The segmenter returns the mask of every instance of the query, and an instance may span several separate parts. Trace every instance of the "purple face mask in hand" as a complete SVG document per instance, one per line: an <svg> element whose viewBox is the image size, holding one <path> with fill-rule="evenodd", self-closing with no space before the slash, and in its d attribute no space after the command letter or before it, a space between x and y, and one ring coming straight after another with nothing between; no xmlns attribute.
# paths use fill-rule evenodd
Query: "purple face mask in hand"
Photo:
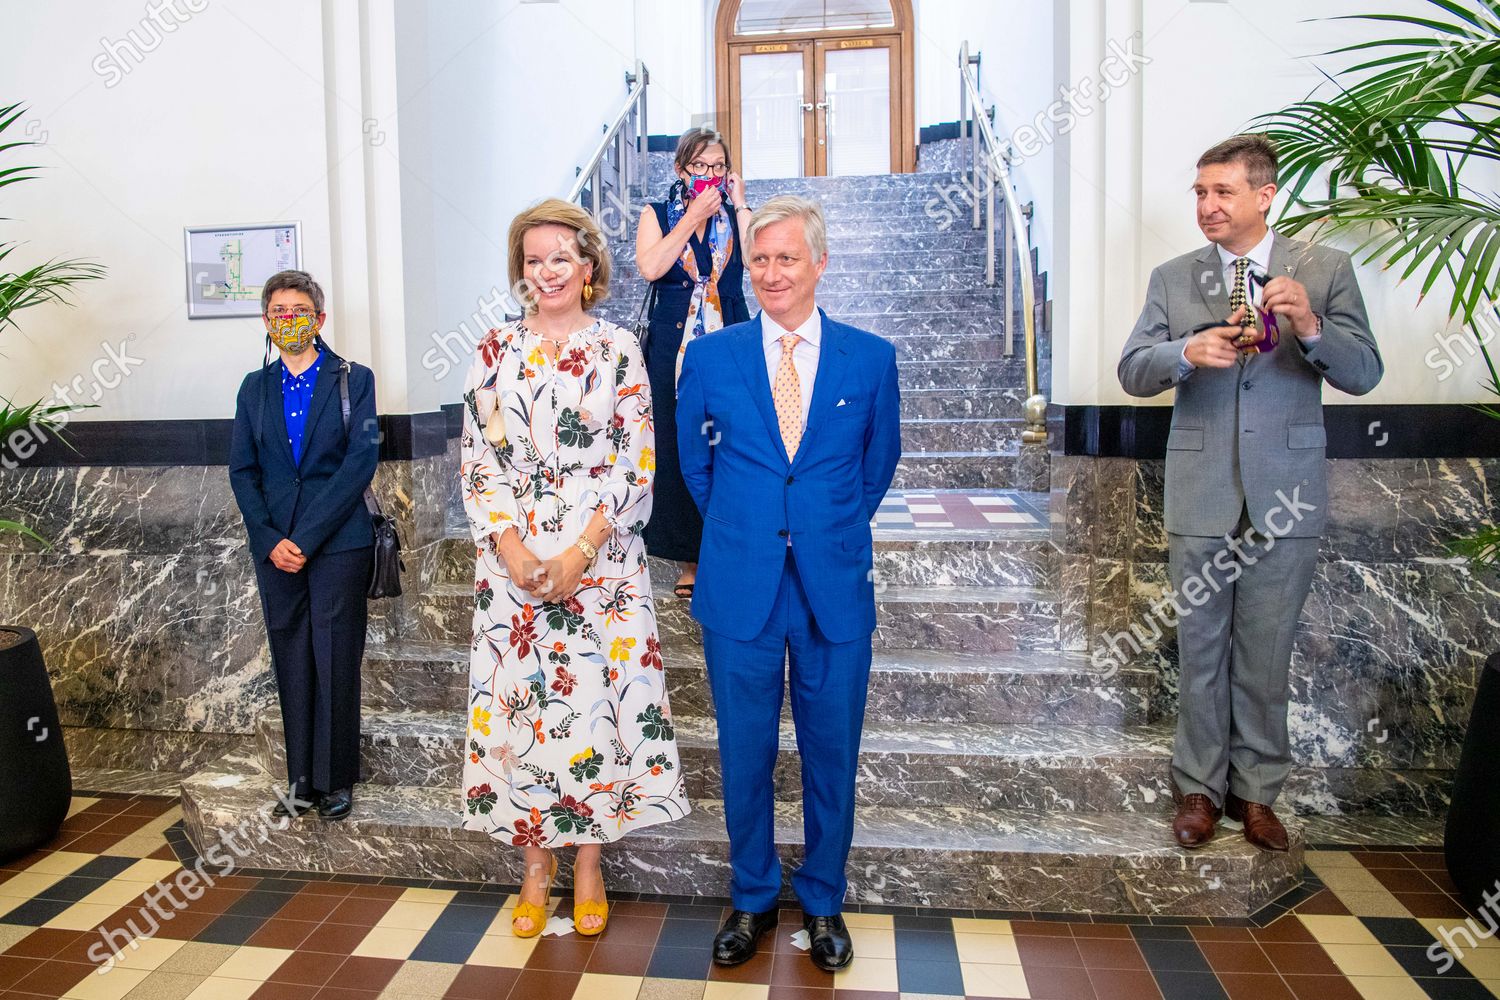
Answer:
<svg viewBox="0 0 1500 1000"><path fill-rule="evenodd" d="M1278 322L1274 314L1261 308L1260 304L1264 299L1264 289L1270 278L1255 269L1248 273L1249 296L1253 311L1253 326L1247 326L1244 337L1236 339L1236 346L1246 353L1265 353L1275 348L1280 342Z"/></svg>

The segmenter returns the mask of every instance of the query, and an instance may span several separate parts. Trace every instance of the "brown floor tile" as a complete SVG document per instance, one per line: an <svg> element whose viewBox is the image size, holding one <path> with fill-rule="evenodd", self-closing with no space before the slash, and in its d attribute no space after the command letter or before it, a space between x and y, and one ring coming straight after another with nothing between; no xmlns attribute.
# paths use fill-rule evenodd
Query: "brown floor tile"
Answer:
<svg viewBox="0 0 1500 1000"><path fill-rule="evenodd" d="M1075 933L1069 923L1058 921L1040 921L1019 920L1010 922L1013 935L1020 936L1072 937Z"/></svg>
<svg viewBox="0 0 1500 1000"><path fill-rule="evenodd" d="M369 957L350 957L339 967L329 984L345 988L378 992L384 989L404 963L404 961Z"/></svg>
<svg viewBox="0 0 1500 1000"><path fill-rule="evenodd" d="M900 1000L900 994L895 992L882 992L834 989L833 994L834 1000Z"/></svg>
<svg viewBox="0 0 1500 1000"><path fill-rule="evenodd" d="M1400 852L1372 850L1351 850L1352 855L1366 867L1371 869L1392 868L1398 868L1409 869L1414 867L1404 854Z"/></svg>
<svg viewBox="0 0 1500 1000"><path fill-rule="evenodd" d="M327 917L326 922L358 925L366 927L373 927L391 907L393 900L356 898L342 900Z"/></svg>
<svg viewBox="0 0 1500 1000"><path fill-rule="evenodd" d="M45 959L5 955L0 955L0 990L8 990L13 984L31 973Z"/></svg>
<svg viewBox="0 0 1500 1000"><path fill-rule="evenodd" d="M1128 926L1122 924L1074 923L1068 925L1074 937L1080 939L1132 939L1133 936Z"/></svg>
<svg viewBox="0 0 1500 1000"><path fill-rule="evenodd" d="M768 1000L832 1000L835 992L830 988L815 988L781 985L771 985L768 994Z"/></svg>
<svg viewBox="0 0 1500 1000"><path fill-rule="evenodd" d="M297 950L318 926L314 921L282 919L279 915L266 921L245 943L249 946Z"/></svg>
<svg viewBox="0 0 1500 1000"><path fill-rule="evenodd" d="M1258 943L1216 942L1199 942L1199 947L1208 961L1210 968L1216 973L1275 974L1276 970Z"/></svg>
<svg viewBox="0 0 1500 1000"><path fill-rule="evenodd" d="M276 914L277 918L291 920L321 922L329 916L342 900L338 895L319 894L303 890L292 897Z"/></svg>
<svg viewBox="0 0 1500 1000"><path fill-rule="evenodd" d="M600 943L607 942L618 945L630 945L644 948L649 951L655 944L661 931L663 921L655 918L635 916L621 916L612 912L608 925L599 939Z"/></svg>
<svg viewBox="0 0 1500 1000"><path fill-rule="evenodd" d="M1310 975L1283 975L1283 979L1297 1000L1363 1000L1358 992L1343 976Z"/></svg>
<svg viewBox="0 0 1500 1000"><path fill-rule="evenodd" d="M583 971L594 974L645 977L653 950L650 944L645 945L602 940L594 948ZM612 923L606 932L606 936L613 935L614 929Z"/></svg>
<svg viewBox="0 0 1500 1000"><path fill-rule="evenodd" d="M337 959L325 954L306 952L299 952L289 956L268 978L269 982L316 986L320 987L330 982L341 963Z"/></svg>
<svg viewBox="0 0 1500 1000"><path fill-rule="evenodd" d="M49 960L40 963L28 974L20 978L10 988L19 992L34 992L46 996L59 996L80 982L91 973L93 966Z"/></svg>
<svg viewBox="0 0 1500 1000"><path fill-rule="evenodd" d="M668 911L668 906L662 903L635 901L622 901L611 904L612 918L616 916L632 916L651 917L659 919L665 918Z"/></svg>
<svg viewBox="0 0 1500 1000"><path fill-rule="evenodd" d="M1407 893L1398 892L1394 894L1397 900L1411 912L1412 916L1417 918L1458 919L1468 916L1460 902L1446 893L1438 892Z"/></svg>
<svg viewBox="0 0 1500 1000"><path fill-rule="evenodd" d="M833 979L832 975L817 968L807 957L805 953L799 951L794 955L774 954L769 982L774 985L831 990L833 986Z"/></svg>
<svg viewBox="0 0 1500 1000"><path fill-rule="evenodd" d="M737 966L725 967L710 963L708 981L716 981L755 984L767 984L771 982L774 961L782 960L782 956L777 956L770 952L759 952L748 961ZM787 961L794 960L788 955Z"/></svg>
<svg viewBox="0 0 1500 1000"><path fill-rule="evenodd" d="M580 973L586 968L596 944L594 940L574 934L562 937L540 937L527 962L525 968Z"/></svg>
<svg viewBox="0 0 1500 1000"><path fill-rule="evenodd" d="M1439 852L1431 853L1415 853L1406 855L1408 861L1416 868L1429 871L1446 871L1446 859L1444 854Z"/></svg>
<svg viewBox="0 0 1500 1000"><path fill-rule="evenodd" d="M164 844L160 847L146 856L150 859L155 860L176 861L176 856L169 845Z"/></svg>
<svg viewBox="0 0 1500 1000"><path fill-rule="evenodd" d="M321 987L298 984L275 982L267 982L258 989L251 996L251 1000L314 1000Z"/></svg>
<svg viewBox="0 0 1500 1000"><path fill-rule="evenodd" d="M335 986L325 986L316 993L313 1000L378 1000L380 993L376 991L358 990Z"/></svg>
<svg viewBox="0 0 1500 1000"><path fill-rule="evenodd" d="M368 934L370 929L359 925L325 923L317 927L302 943L300 947L301 951L338 955L351 955L353 951Z"/></svg>
<svg viewBox="0 0 1500 1000"><path fill-rule="evenodd" d="M1225 973L1220 971L1218 978L1230 1000L1295 1000L1294 996L1278 975L1266 974Z"/></svg>
<svg viewBox="0 0 1500 1000"><path fill-rule="evenodd" d="M511 992L515 997L523 997L527 1000L571 1000L581 977L581 972L567 972L533 969L526 969L521 972Z"/></svg>
<svg viewBox="0 0 1500 1000"><path fill-rule="evenodd" d="M1286 915L1264 927L1250 928L1251 937L1259 941L1313 942L1315 938L1302 922L1292 915Z"/></svg>
<svg viewBox="0 0 1500 1000"><path fill-rule="evenodd" d="M1333 892L1325 889L1320 891L1295 907L1295 912L1317 915L1349 915L1349 910L1341 903Z"/></svg>
<svg viewBox="0 0 1500 1000"><path fill-rule="evenodd" d="M1378 868L1370 870L1377 880L1390 891L1413 892L1434 891L1438 890L1426 873L1412 868Z"/></svg>
<svg viewBox="0 0 1500 1000"><path fill-rule="evenodd" d="M1070 938L1065 938L1017 935L1016 946L1024 966L1082 967L1084 963L1077 942Z"/></svg>
<svg viewBox="0 0 1500 1000"><path fill-rule="evenodd" d="M1455 894L1460 891L1446 870L1426 870L1422 873L1435 884L1439 891Z"/></svg>
<svg viewBox="0 0 1500 1000"><path fill-rule="evenodd" d="M4 954L11 956L37 958L49 958L56 954L64 947L82 936L79 931L39 928L34 930L25 938L11 946Z"/></svg>
<svg viewBox="0 0 1500 1000"><path fill-rule="evenodd" d="M1054 967L1023 965L1024 970L1031 997L1035 1000L1096 1000L1090 972L1082 968ZM1094 974L1107 982L1125 970L1095 970ZM1112 991L1108 996L1121 996Z"/></svg>
<svg viewBox="0 0 1500 1000"><path fill-rule="evenodd" d="M174 914L173 920L163 923L157 935L167 939L189 941L193 940L214 921L220 914L188 910Z"/></svg>
<svg viewBox="0 0 1500 1000"><path fill-rule="evenodd" d="M1103 939L1082 939L1075 942L1085 967L1092 969L1146 970L1148 966L1139 948L1133 940ZM1023 964L1027 961L1023 954Z"/></svg>
<svg viewBox="0 0 1500 1000"><path fill-rule="evenodd" d="M445 996L454 1000L495 1000L509 996L521 974L521 970L475 966L464 966L450 986Z"/></svg>
<svg viewBox="0 0 1500 1000"><path fill-rule="evenodd" d="M198 899L189 902L189 910L217 914L222 913L237 901L245 895L246 890L217 885L209 889L205 889Z"/></svg>
<svg viewBox="0 0 1500 1000"><path fill-rule="evenodd" d="M1280 942L1262 941L1260 945L1276 971L1284 975L1329 976L1339 974L1337 967L1319 944L1312 942Z"/></svg>
<svg viewBox="0 0 1500 1000"><path fill-rule="evenodd" d="M1250 928L1243 927L1194 926L1189 928L1191 936L1197 941L1246 943L1254 941Z"/></svg>
<svg viewBox="0 0 1500 1000"><path fill-rule="evenodd" d="M114 835L118 839L122 838L145 826L154 816L132 815L127 812L113 816L97 826L92 832L102 834Z"/></svg>
<svg viewBox="0 0 1500 1000"><path fill-rule="evenodd" d="M8 870L15 871L20 871L30 868L33 864L52 853L55 848L49 847L44 847L33 851L28 854L5 863L4 867Z"/></svg>
<svg viewBox="0 0 1500 1000"><path fill-rule="evenodd" d="M366 899L395 901L403 895L404 891L401 887L395 886L367 884L353 884L347 895L347 899Z"/></svg>
<svg viewBox="0 0 1500 1000"><path fill-rule="evenodd" d="M94 833L88 833L75 838L67 843L62 849L72 852L96 854L102 854L107 853L108 849L121 839L118 835Z"/></svg>
<svg viewBox="0 0 1500 1000"><path fill-rule="evenodd" d="M349 897L355 885L351 883L343 883L335 881L312 881L305 884L298 895L326 896L340 899Z"/></svg>
<svg viewBox="0 0 1500 1000"><path fill-rule="evenodd" d="M1161 994L1152 975L1145 971L1109 969L1093 969L1088 973L1093 990L1097 996L1117 1000L1161 1000Z"/></svg>

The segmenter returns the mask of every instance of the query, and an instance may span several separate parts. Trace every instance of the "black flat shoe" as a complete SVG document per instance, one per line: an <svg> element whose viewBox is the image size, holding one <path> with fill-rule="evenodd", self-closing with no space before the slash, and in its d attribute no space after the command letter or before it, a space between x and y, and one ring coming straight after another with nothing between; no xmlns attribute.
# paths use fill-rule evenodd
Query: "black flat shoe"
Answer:
<svg viewBox="0 0 1500 1000"><path fill-rule="evenodd" d="M776 926L778 914L776 909L761 913L752 913L747 911L735 910L724 923L713 942L713 961L717 966L734 966L744 963L755 955L757 942L766 931Z"/></svg>
<svg viewBox="0 0 1500 1000"><path fill-rule="evenodd" d="M346 788L323 794L318 803L318 814L321 819L328 820L336 820L345 818L352 809L352 789Z"/></svg>
<svg viewBox="0 0 1500 1000"><path fill-rule="evenodd" d="M288 791L284 794L278 794L277 801L271 812L273 818L278 819L299 817L314 808L316 804L314 796ZM287 807L290 802L291 808Z"/></svg>
<svg viewBox="0 0 1500 1000"><path fill-rule="evenodd" d="M848 966L853 958L852 941L842 916L815 917L804 914L803 925L810 938L810 957L817 967L828 972L835 972Z"/></svg>

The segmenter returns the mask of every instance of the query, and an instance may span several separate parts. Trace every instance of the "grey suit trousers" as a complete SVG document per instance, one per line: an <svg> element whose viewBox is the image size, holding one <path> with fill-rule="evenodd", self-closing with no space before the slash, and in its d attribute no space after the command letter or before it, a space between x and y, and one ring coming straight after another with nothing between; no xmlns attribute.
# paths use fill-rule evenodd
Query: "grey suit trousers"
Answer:
<svg viewBox="0 0 1500 1000"><path fill-rule="evenodd" d="M1203 793L1222 807L1226 789L1245 801L1273 804L1289 772L1291 761L1287 716L1289 666L1296 627L1315 572L1319 539L1306 537L1272 537L1252 528L1248 512L1242 512L1233 547L1225 538L1169 534L1169 575L1182 612L1177 630L1180 668L1178 725L1171 772L1181 794ZM1202 598L1194 605L1183 595ZM1188 584L1196 576L1205 586Z"/></svg>

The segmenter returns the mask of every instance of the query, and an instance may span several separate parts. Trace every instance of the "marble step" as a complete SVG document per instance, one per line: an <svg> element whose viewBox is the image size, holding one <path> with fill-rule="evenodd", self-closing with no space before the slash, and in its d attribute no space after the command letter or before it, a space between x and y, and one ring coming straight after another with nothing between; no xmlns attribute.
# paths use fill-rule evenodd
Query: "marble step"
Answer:
<svg viewBox="0 0 1500 1000"><path fill-rule="evenodd" d="M973 652L1059 648L1059 600L1054 592L1040 589L969 586L933 587L887 587L876 594L877 621L873 642L876 648L944 648ZM397 637L467 643L471 632L474 585L463 583L438 583L414 599L394 621ZM659 633L663 642L674 636L693 642L701 641L701 628L688 612L686 602L668 593L655 595Z"/></svg>
<svg viewBox="0 0 1500 1000"><path fill-rule="evenodd" d="M934 488L977 489L1029 488L1032 484L1024 481L1026 472L1017 449L1002 452L949 451L945 452L905 453L900 460L893 481L893 488L904 489Z"/></svg>
<svg viewBox="0 0 1500 1000"><path fill-rule="evenodd" d="M972 392L1016 387L1025 385L1025 366L1021 355L1012 358L975 361L953 360L927 360L898 362L898 379L901 390L939 388L962 388ZM874 317L878 325L887 326L889 317Z"/></svg>
<svg viewBox="0 0 1500 1000"><path fill-rule="evenodd" d="M894 249L886 252L832 255L818 287L821 294L862 291L873 287L893 291L978 290L988 287L984 283L984 262L981 256L955 251L918 252L910 253ZM640 289L640 296L644 296L644 284L635 268L633 244L617 244L611 246L613 268L609 295L625 297L620 288Z"/></svg>
<svg viewBox="0 0 1500 1000"><path fill-rule="evenodd" d="M838 317L850 312L870 313L875 312L908 313L937 309L949 312L981 312L1001 314L1004 303L998 290L982 286L977 288L892 289L882 285L872 288L830 288L820 283L817 293L818 304L831 316ZM610 301L638 308L645 296L649 286L644 281L611 282ZM747 281L745 285L746 296L751 296L751 314L758 310L753 300L753 290ZM871 275L872 281L879 281L878 277Z"/></svg>
<svg viewBox="0 0 1500 1000"><path fill-rule="evenodd" d="M1081 653L1027 650L983 654L916 649L874 650L865 716L868 724L898 724L907 720L976 725L1050 725L1119 728L1148 724L1159 679L1156 670L1132 666L1110 673L1094 665ZM367 711L464 711L468 696L469 644L404 639L367 645L363 673L363 700ZM669 701L676 713L712 715L713 705L701 646L681 641L665 642L663 656Z"/></svg>
<svg viewBox="0 0 1500 1000"><path fill-rule="evenodd" d="M963 451L980 452L1004 452L1017 450L1021 443L1021 436L1026 426L1025 420L1017 416L1010 419L934 418L927 419L903 418L901 426L901 440L904 454Z"/></svg>
<svg viewBox="0 0 1500 1000"><path fill-rule="evenodd" d="M1163 816L1155 813L1088 814L1069 811L982 811L960 801L938 808L863 807L857 810L849 866L849 902L892 905L1171 915L1247 916L1297 884L1305 843L1300 823L1287 823L1293 849L1286 853L1260 852L1238 836L1224 835L1191 854L1173 845ZM228 754L182 784L186 834L198 852L237 843L242 866L517 884L523 855L510 844L462 827L460 789L360 784L352 814L338 824L304 820L280 828L267 820L274 800L273 780L248 754ZM688 817L638 830L603 851L606 882L622 891L720 896L728 892L728 845L721 801L696 800ZM776 836L787 872L798 864L803 840L800 805L786 801L777 805Z"/></svg>
<svg viewBox="0 0 1500 1000"><path fill-rule="evenodd" d="M982 811L1026 809L1087 812L1171 812L1170 765L1173 728L1170 724L1123 730L1076 726L982 725L909 720L865 725L859 753L856 801L859 806L940 808L959 801ZM449 711L368 713L361 720L362 779L370 784L459 787L468 751L467 707ZM676 740L689 795L695 799L724 797L714 716L689 715L673 708ZM778 801L801 801L800 758L791 717L784 714L774 784ZM271 713L258 720L256 742L259 766L273 775L285 772L284 731L278 714Z"/></svg>
<svg viewBox="0 0 1500 1000"><path fill-rule="evenodd" d="M983 419L1016 418L1023 415L1026 395L1024 384L1002 388L990 387L980 392L965 388L940 387L934 388L911 388L903 386L901 393L901 408L903 419Z"/></svg>

